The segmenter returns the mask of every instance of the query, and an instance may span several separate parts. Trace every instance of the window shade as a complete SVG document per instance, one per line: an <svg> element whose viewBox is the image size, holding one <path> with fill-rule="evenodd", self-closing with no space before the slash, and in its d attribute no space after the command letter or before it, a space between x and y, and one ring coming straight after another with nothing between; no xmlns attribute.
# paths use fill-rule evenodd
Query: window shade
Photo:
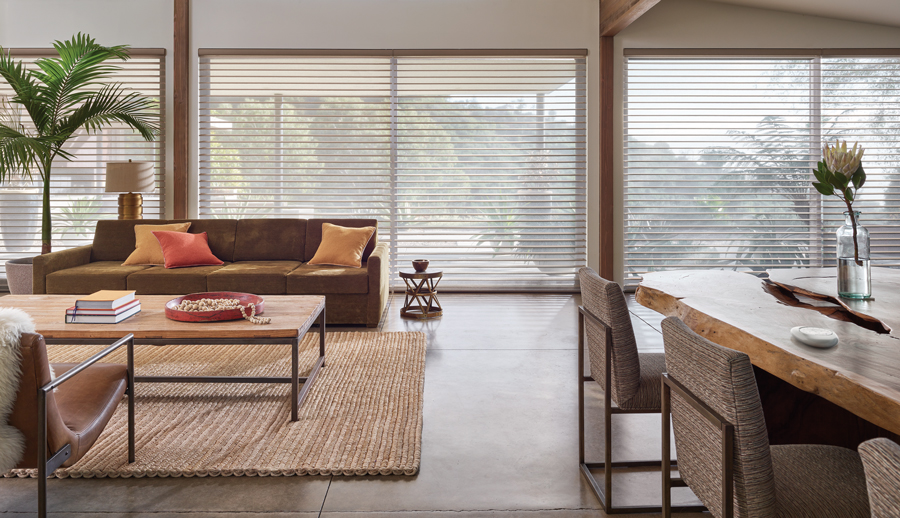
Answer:
<svg viewBox="0 0 900 518"><path fill-rule="evenodd" d="M860 142L868 149L864 161L869 179L854 207L864 212L863 223L873 228L873 264L900 265L900 248L894 236L900 193L891 181L900 165L896 152L900 131L896 107L898 91L891 81L896 76L898 61L892 58L826 57L814 55L794 57L626 57L625 136L625 278L634 285L645 272L662 269L717 268L757 271L778 267L834 265L834 231L843 222L841 202L820 196L811 186L811 170L821 158L823 143L837 139Z"/></svg>
<svg viewBox="0 0 900 518"><path fill-rule="evenodd" d="M411 259L428 258L433 268L444 269L443 289L574 289L577 268L585 263L585 63L583 57L529 56L417 56L394 52L381 56L309 56L210 55L201 53L201 127L200 210L206 216L281 215L296 217L377 217L381 239L390 241L393 269L408 266Z"/></svg>
<svg viewBox="0 0 900 518"><path fill-rule="evenodd" d="M160 116L161 135L153 142L148 142L125 125L117 123L89 135L83 130L69 140L64 149L75 155L74 160L55 159L51 172L52 245L55 251L91 243L97 219L116 219L118 193L105 193L105 162L116 160L152 161L156 163L157 191L143 194L143 212L145 218L159 218L164 210L164 151L165 77L164 50L132 49L131 58L126 62L114 61L121 68L108 82L120 82L127 88L156 100L155 112ZM18 176L0 186L0 265L10 259L38 255L41 250L41 179L37 174L33 182ZM39 55L33 51L19 55L12 49L12 56L22 60L26 67L33 67ZM8 84L0 79L0 98L10 99L14 94ZM0 280L5 285L5 268L0 267ZM27 113L23 112L23 124L29 124Z"/></svg>

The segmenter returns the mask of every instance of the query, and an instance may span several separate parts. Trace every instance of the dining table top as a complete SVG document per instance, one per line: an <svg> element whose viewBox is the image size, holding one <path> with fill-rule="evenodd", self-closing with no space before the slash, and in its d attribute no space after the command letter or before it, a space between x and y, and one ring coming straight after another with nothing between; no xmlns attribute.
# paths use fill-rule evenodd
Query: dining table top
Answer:
<svg viewBox="0 0 900 518"><path fill-rule="evenodd" d="M900 269L872 268L873 297L866 300L852 300L837 298L836 268L794 268L768 271L768 277L727 270L670 271L646 273L635 294L636 301L667 316L677 316L697 333L720 345L747 353L754 365L803 390L816 394L885 429L900 435ZM792 338L791 330L795 325L831 329L840 339L836 346L824 349L808 346Z"/></svg>

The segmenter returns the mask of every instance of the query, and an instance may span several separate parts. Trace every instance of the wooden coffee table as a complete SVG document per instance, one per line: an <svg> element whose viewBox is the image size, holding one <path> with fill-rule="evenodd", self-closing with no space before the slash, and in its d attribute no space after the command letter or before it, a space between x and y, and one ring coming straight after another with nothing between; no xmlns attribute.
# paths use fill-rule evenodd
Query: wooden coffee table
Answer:
<svg viewBox="0 0 900 518"><path fill-rule="evenodd" d="M118 324L68 324L64 322L66 309L73 306L78 295L10 295L0 298L0 307L17 307L31 315L36 325L36 332L42 334L47 344L109 344L130 333L134 334L134 341L128 344L128 368L133 373L134 345L247 344L282 344L292 346L291 377L187 376L135 376L135 382L178 383L291 383L291 421L298 421L298 410L325 362L325 296L266 296L264 316L272 319L269 325L257 325L245 320L197 323L173 321L165 317L164 305L175 296L139 296L142 312ZM319 356L308 377L299 377L299 342L317 319L320 326Z"/></svg>

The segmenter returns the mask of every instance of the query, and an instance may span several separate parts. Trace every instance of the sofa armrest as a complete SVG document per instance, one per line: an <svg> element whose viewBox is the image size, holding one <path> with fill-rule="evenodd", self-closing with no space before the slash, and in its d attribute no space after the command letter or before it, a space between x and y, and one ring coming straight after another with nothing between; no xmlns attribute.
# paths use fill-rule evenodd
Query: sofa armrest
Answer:
<svg viewBox="0 0 900 518"><path fill-rule="evenodd" d="M387 303L390 283L389 274L390 261L388 244L384 242L379 242L367 260L368 290L367 327L377 327Z"/></svg>
<svg viewBox="0 0 900 518"><path fill-rule="evenodd" d="M37 256L33 258L33 294L46 294L46 276L54 272L90 263L92 247L92 245L86 245L82 246Z"/></svg>

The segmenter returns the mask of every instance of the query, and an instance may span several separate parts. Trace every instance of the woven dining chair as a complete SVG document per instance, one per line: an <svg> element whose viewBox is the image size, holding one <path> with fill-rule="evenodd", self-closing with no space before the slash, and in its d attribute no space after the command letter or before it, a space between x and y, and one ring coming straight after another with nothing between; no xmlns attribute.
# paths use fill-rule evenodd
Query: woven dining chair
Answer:
<svg viewBox="0 0 900 518"><path fill-rule="evenodd" d="M872 518L893 518L900 517L900 445L886 438L876 438L860 444L859 451L865 470L870 505L872 513Z"/></svg>
<svg viewBox="0 0 900 518"><path fill-rule="evenodd" d="M715 344L695 333L676 317L668 317L662 322L667 371L663 376L662 411L663 462L669 449L669 412L678 454L678 469L682 478L715 517L769 518L773 517L866 518L870 514L863 466L858 453L845 448L821 445L769 445L767 430L752 365L747 355ZM670 516L672 478L663 466L663 517Z"/></svg>
<svg viewBox="0 0 900 518"><path fill-rule="evenodd" d="M661 353L639 353L624 294L619 284L602 278L593 269L586 267L579 270L582 304L579 308L579 344L578 351L580 468L606 513L637 513L660 512L660 506L614 506L612 500L612 469L642 467L661 467L661 460L612 461L612 415L659 413L661 409L661 376L665 368L665 355ZM584 386L585 382L597 382L604 392L604 463L585 462L585 409ZM591 472L591 469L604 469L604 483L602 488ZM585 340L587 344L590 371L590 376L584 376ZM698 506L684 506L675 511L694 512L704 510Z"/></svg>

